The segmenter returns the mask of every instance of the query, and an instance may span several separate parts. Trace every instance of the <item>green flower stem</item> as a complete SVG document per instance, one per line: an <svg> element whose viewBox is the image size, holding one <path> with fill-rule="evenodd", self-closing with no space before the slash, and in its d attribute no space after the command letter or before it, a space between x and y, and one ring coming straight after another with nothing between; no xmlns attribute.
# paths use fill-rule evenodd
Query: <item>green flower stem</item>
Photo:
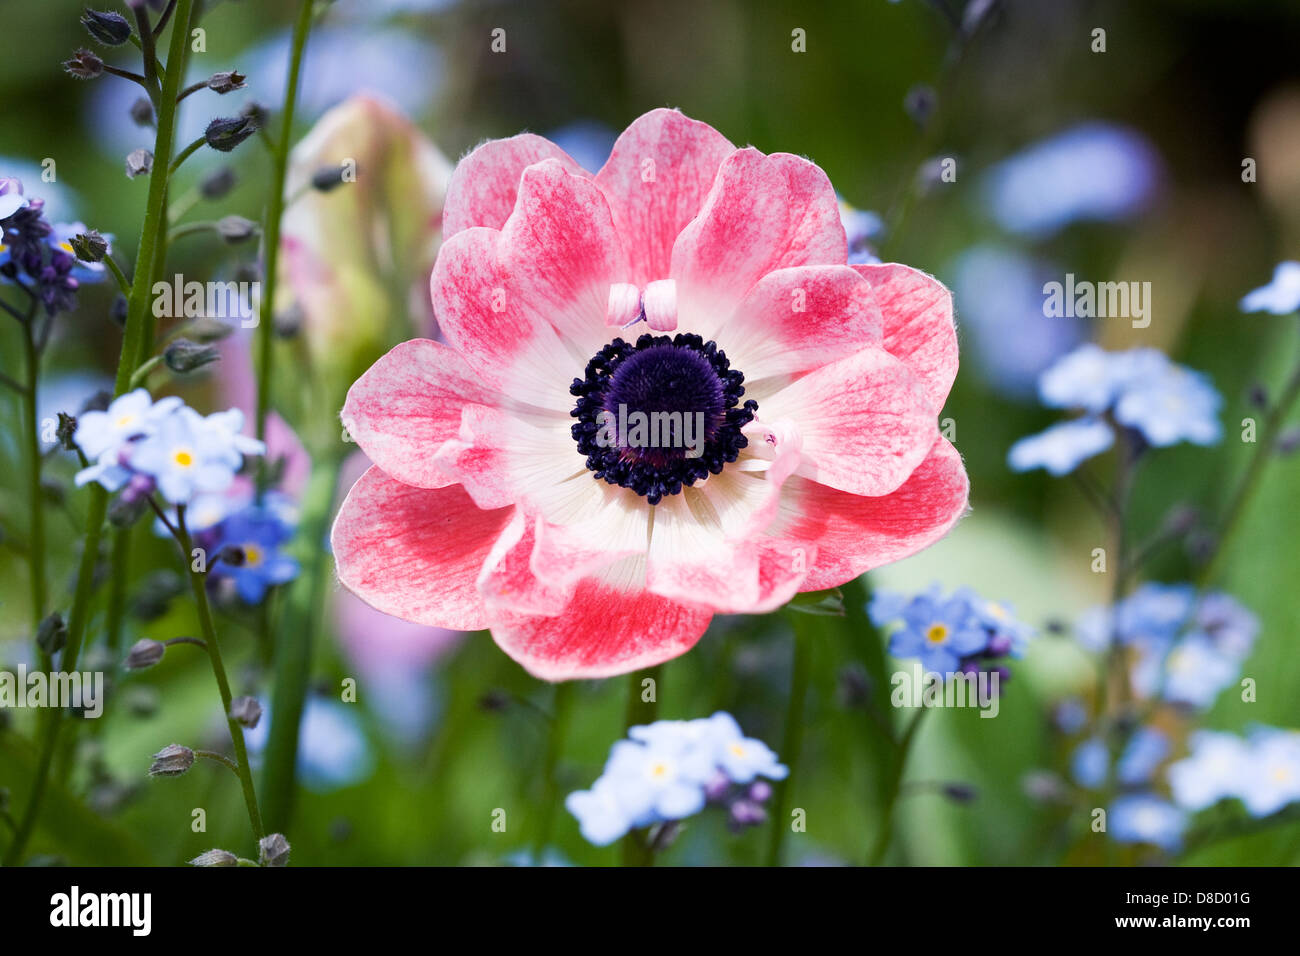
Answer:
<svg viewBox="0 0 1300 956"><path fill-rule="evenodd" d="M789 827L788 812L803 744L806 699L810 677L813 636L816 630L813 615L793 610L790 614L794 632L789 698L784 733L779 757L790 770L786 778L775 785L772 806L772 823L766 861L767 866L781 866L783 842Z"/></svg>
<svg viewBox="0 0 1300 956"><path fill-rule="evenodd" d="M549 726L547 747L542 770L543 796L540 805L540 818L533 849L534 865L541 865L543 853L550 840L559 801L559 786L557 776L557 769L567 731L572 704L574 684L570 681L560 683L555 686L553 698L553 710Z"/></svg>
<svg viewBox="0 0 1300 956"><path fill-rule="evenodd" d="M188 567L191 586L198 612L202 633L222 702L234 749L236 766L255 839L259 840L265 835L247 754L242 725L230 715L232 698L206 590L206 571L195 571L192 559L193 544L185 523L184 505L177 508L177 539L183 551L182 559Z"/></svg>
<svg viewBox="0 0 1300 956"><path fill-rule="evenodd" d="M112 656L116 663L121 645L121 639L126 600L127 561L129 556L131 531L130 527L114 529L112 544L106 630L106 645Z"/></svg>
<svg viewBox="0 0 1300 956"><path fill-rule="evenodd" d="M662 664L643 671L629 674L625 715L625 728L651 723L658 718L659 702L662 691ZM639 833L632 831L624 837L621 844L622 866L654 866L654 853ZM653 680L653 698L647 701L642 699L643 692L642 683L647 678Z"/></svg>
<svg viewBox="0 0 1300 956"><path fill-rule="evenodd" d="M908 759L914 743L917 731L928 709L922 707L911 719L897 745L888 780L886 798L880 826L868 857L868 865L877 866L882 863L892 841L894 813L902 790L902 783Z"/></svg>
<svg viewBox="0 0 1300 956"><path fill-rule="evenodd" d="M157 129L154 154L161 157L151 172L145 219L133 273L133 283L128 302L128 313L115 383L115 395L124 394L134 373L150 313L149 298L154 259L160 234L165 227L165 208L168 163L165 158L171 155L176 116L175 93L188 56L188 30L178 29L181 23L189 24L195 0L176 0L177 21L170 38L168 62L173 68L166 72L161 101L156 103ZM68 628L68 636L59 667L65 672L75 671L87 624L101 537L108 506L108 492L96 483L89 492L86 529ZM47 711L36 775L29 799L16 834L1 862L7 866L20 862L38 818L57 744L63 715L61 709L52 708ZM144 41L146 69L155 61L151 39Z"/></svg>
<svg viewBox="0 0 1300 956"><path fill-rule="evenodd" d="M182 149L172 161L168 173L169 178L174 176L177 171L187 158L206 144L206 136L200 136Z"/></svg>
<svg viewBox="0 0 1300 956"><path fill-rule="evenodd" d="M1262 435L1256 447L1242 479L1226 508L1218 530L1213 552L1197 576L1198 586L1203 587L1212 581L1229 542L1258 486L1266 466L1272 459L1286 419L1300 395L1300 363L1298 363L1277 403L1271 409L1266 419Z"/></svg>
<svg viewBox="0 0 1300 956"><path fill-rule="evenodd" d="M281 222L284 206L285 183L303 56L312 19L313 0L301 0L292 35L290 60L279 135L272 156L273 167L268 206L263 231L263 264L262 291L257 339L257 386L256 434L259 439L265 440L266 420L270 406L275 293L276 289ZM259 472L259 490L264 488L266 477L265 462Z"/></svg>
<svg viewBox="0 0 1300 956"><path fill-rule="evenodd" d="M40 359L34 333L35 302L23 327L27 380L23 390L27 446L27 470L30 518L29 555L33 632L33 637L45 615L47 599L45 528L41 471L42 462L37 404L37 393ZM47 658L42 650L42 660Z"/></svg>
<svg viewBox="0 0 1300 956"><path fill-rule="evenodd" d="M312 473L303 499L296 547L305 573L290 585L284 623L276 638L274 654L274 687L263 783L263 795L266 818L274 831L288 834L292 815L299 726L306 695L314 634L321 626L323 607L327 597L330 557L324 541L329 527L341 463L338 455L314 455Z"/></svg>

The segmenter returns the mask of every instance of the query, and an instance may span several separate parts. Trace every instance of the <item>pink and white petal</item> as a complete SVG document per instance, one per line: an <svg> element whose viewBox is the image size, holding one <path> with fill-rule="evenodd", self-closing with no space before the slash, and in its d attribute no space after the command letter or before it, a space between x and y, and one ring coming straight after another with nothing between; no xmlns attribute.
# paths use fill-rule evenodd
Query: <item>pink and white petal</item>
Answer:
<svg viewBox="0 0 1300 956"><path fill-rule="evenodd" d="M563 613L555 616L523 615L506 611L494 611L491 626L492 636L501 649L536 677L550 681L601 678L623 674L659 664L689 651L704 633L713 615L706 609L668 600L643 590L626 590L594 577L580 581Z"/></svg>
<svg viewBox="0 0 1300 956"><path fill-rule="evenodd" d="M787 550L815 548L815 560L800 590L818 590L839 586L868 571L917 553L945 536L968 508L969 481L959 453L947 440L940 437L926 458L901 487L889 494L877 497L854 495L797 476L787 481L782 500L782 513L771 534Z"/></svg>
<svg viewBox="0 0 1300 956"><path fill-rule="evenodd" d="M459 233L442 245L431 278L432 303L443 337L489 385L517 403L567 414L574 402L567 389L590 356L579 357L564 345L552 326L524 308L521 297L515 294L512 278L502 264L498 252L500 233L492 229L474 227Z"/></svg>
<svg viewBox="0 0 1300 956"><path fill-rule="evenodd" d="M797 423L802 440L802 461L797 474L853 494L879 496L899 488L926 456L938 436L937 420L921 382L903 362L878 347L870 347L807 374L764 401L758 412L763 421L789 420Z"/></svg>
<svg viewBox="0 0 1300 956"><path fill-rule="evenodd" d="M450 177L443 214L443 230L444 240L466 229L478 226L501 229L515 207L520 178L526 167L550 159L556 160L576 175L588 175L563 149L543 137L526 133L512 137L484 142L460 160Z"/></svg>
<svg viewBox="0 0 1300 956"><path fill-rule="evenodd" d="M441 488L455 481L435 465L434 452L459 431L464 404L497 401L497 396L483 384L460 354L448 346L424 338L401 343L382 357L350 387L341 415L344 426L367 456L390 476L406 484L427 488Z"/></svg>
<svg viewBox="0 0 1300 956"><path fill-rule="evenodd" d="M392 479L376 466L369 468L348 493L332 528L331 541L340 583L375 608L408 621L456 630L477 630L486 626L486 611L475 582L492 547L512 517L513 509L482 510L459 485L437 489L418 488Z"/></svg>
<svg viewBox="0 0 1300 956"><path fill-rule="evenodd" d="M717 340L734 366L744 372L747 385L775 375L790 375L825 365L882 340L882 318L868 282L847 265L793 267L776 270L762 277L748 292L730 317L717 332Z"/></svg>
<svg viewBox="0 0 1300 956"><path fill-rule="evenodd" d="M513 517L488 556L477 580L477 586L485 602L490 605L522 614L556 615L562 613L572 593L572 588L547 584L536 577L530 567L530 558L536 547L538 518L531 518L520 509L516 509Z"/></svg>
<svg viewBox="0 0 1300 956"><path fill-rule="evenodd" d="M571 173L560 163L551 159L523 170L515 209L502 229L499 245L501 265L510 282L511 303L532 323L549 323L572 348L579 364L574 376L595 351L607 343L612 335L605 321L611 285L627 280L627 265L605 196L591 179ZM560 374L566 389L573 376L566 379Z"/></svg>
<svg viewBox="0 0 1300 956"><path fill-rule="evenodd" d="M858 264L852 267L870 282L883 317L884 345L887 351L906 362L924 383L936 413L943 408L958 370L958 345L954 322L952 296L948 289L936 279L922 271L900 264Z"/></svg>
<svg viewBox="0 0 1300 956"><path fill-rule="evenodd" d="M682 230L673 248L670 275L678 281L679 328L711 338L719 325L732 314L737 304L760 278L777 269L807 265L843 265L847 259L847 246L835 193L825 173L813 163L793 155L778 153L767 156L750 147L733 152L722 164L700 214Z"/></svg>
<svg viewBox="0 0 1300 956"><path fill-rule="evenodd" d="M629 280L640 287L669 275L673 245L682 229L700 212L721 164L736 148L708 124L691 119L676 110L660 108L651 111L636 119L618 138L605 165L596 176L596 182L606 196L628 256Z"/></svg>

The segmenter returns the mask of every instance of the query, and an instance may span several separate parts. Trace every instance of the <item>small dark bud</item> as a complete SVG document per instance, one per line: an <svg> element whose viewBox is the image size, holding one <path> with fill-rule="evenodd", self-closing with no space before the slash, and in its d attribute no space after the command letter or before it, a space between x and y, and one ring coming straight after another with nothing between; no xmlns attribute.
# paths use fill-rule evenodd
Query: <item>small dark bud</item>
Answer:
<svg viewBox="0 0 1300 956"><path fill-rule="evenodd" d="M311 184L314 189L323 192L329 192L345 182L344 175L348 167L341 164L321 167L314 172L311 178Z"/></svg>
<svg viewBox="0 0 1300 956"><path fill-rule="evenodd" d="M944 796L956 803L965 804L973 802L978 796L978 789L971 785L959 783L949 783L942 786Z"/></svg>
<svg viewBox="0 0 1300 956"><path fill-rule="evenodd" d="M108 506L108 523L112 524L114 528L129 528L144 516L144 512L149 511L149 499L141 494L118 494Z"/></svg>
<svg viewBox="0 0 1300 956"><path fill-rule="evenodd" d="M1300 446L1300 427L1295 427L1288 430L1279 435L1275 447L1276 453L1281 456L1287 456L1293 454Z"/></svg>
<svg viewBox="0 0 1300 956"><path fill-rule="evenodd" d="M96 230L91 230L87 232L75 235L70 241L77 259L90 263L103 261L108 252L108 241Z"/></svg>
<svg viewBox="0 0 1300 956"><path fill-rule="evenodd" d="M255 101L250 101L240 110L240 115L252 121L257 129L265 128L269 121L270 116L269 111L264 105Z"/></svg>
<svg viewBox="0 0 1300 956"><path fill-rule="evenodd" d="M65 621L59 612L53 612L40 622L37 633L37 644L45 654L52 655L65 647L67 639L67 630Z"/></svg>
<svg viewBox="0 0 1300 956"><path fill-rule="evenodd" d="M230 852L220 849L213 849L203 853L188 862L192 865L199 867L238 867L238 858Z"/></svg>
<svg viewBox="0 0 1300 956"><path fill-rule="evenodd" d="M167 647L161 642L145 638L139 641L130 648L124 665L127 670L140 670L155 666L163 657Z"/></svg>
<svg viewBox="0 0 1300 956"><path fill-rule="evenodd" d="M230 710L230 717L245 727L250 728L255 728L260 720L263 711L261 705L255 698L248 696L243 696L232 700Z"/></svg>
<svg viewBox="0 0 1300 956"><path fill-rule="evenodd" d="M44 497L49 503L60 507L66 499L66 491L62 483L52 478L41 478L40 487Z"/></svg>
<svg viewBox="0 0 1300 956"><path fill-rule="evenodd" d="M181 374L190 373L220 359L219 350L213 345L197 343L183 338L170 342L163 352L164 363L171 371Z"/></svg>
<svg viewBox="0 0 1300 956"><path fill-rule="evenodd" d="M924 128L932 117L937 104L937 92L931 87L924 84L919 84L909 89L904 98L904 108L908 115L919 127Z"/></svg>
<svg viewBox="0 0 1300 956"><path fill-rule="evenodd" d="M236 545L225 545L217 554L215 560L222 562L231 567L242 567L246 562L246 555L243 549Z"/></svg>
<svg viewBox="0 0 1300 956"><path fill-rule="evenodd" d="M245 87L246 76L236 71L226 71L213 74L207 82L207 87L219 94L225 94Z"/></svg>
<svg viewBox="0 0 1300 956"><path fill-rule="evenodd" d="M295 302L288 307L274 316L274 331L279 338L288 340L296 337L300 331L305 317L304 311L299 303Z"/></svg>
<svg viewBox="0 0 1300 956"><path fill-rule="evenodd" d="M170 744L152 756L153 762L148 771L149 776L178 776L185 773L193 766L195 759L195 754L190 748L177 744Z"/></svg>
<svg viewBox="0 0 1300 956"><path fill-rule="evenodd" d="M155 113L151 102L146 97L139 97L133 103L128 113L135 124L141 127L148 127L153 125L155 121Z"/></svg>
<svg viewBox="0 0 1300 956"><path fill-rule="evenodd" d="M1168 533L1178 535L1187 533L1195 526L1199 517L1196 509L1188 505L1176 505L1167 515L1165 521L1165 528Z"/></svg>
<svg viewBox="0 0 1300 956"><path fill-rule="evenodd" d="M128 314L129 305L125 297L119 294L114 299L109 311L109 319L120 328L125 326L126 321Z"/></svg>
<svg viewBox="0 0 1300 956"><path fill-rule="evenodd" d="M154 159L153 154L148 150L141 148L133 151L126 157L125 166L127 178L133 179L141 175L147 174L152 170Z"/></svg>
<svg viewBox="0 0 1300 956"><path fill-rule="evenodd" d="M116 12L100 12L87 9L79 20L92 38L107 46L118 46L127 42L131 35L132 29L128 21Z"/></svg>
<svg viewBox="0 0 1300 956"><path fill-rule="evenodd" d="M237 178L233 170L228 167L221 167L204 177L199 186L200 193L206 200L216 200L222 198L230 192L237 182Z"/></svg>
<svg viewBox="0 0 1300 956"><path fill-rule="evenodd" d="M103 61L91 51L84 49L80 49L75 52L71 58L63 63L65 71L79 79L87 80L99 77L103 71Z"/></svg>
<svg viewBox="0 0 1300 956"><path fill-rule="evenodd" d="M201 317L190 323L186 330L192 339L199 342L212 342L219 341L229 336L234 331L234 327L226 323L216 319Z"/></svg>
<svg viewBox="0 0 1300 956"><path fill-rule="evenodd" d="M148 575L142 583L132 607L133 614L142 621L153 621L166 613L171 600L178 596L186 588L186 583L176 572L169 570L159 570Z"/></svg>
<svg viewBox="0 0 1300 956"><path fill-rule="evenodd" d="M1061 636L1067 633L1069 628L1066 622L1058 618L1053 618L1046 621L1044 625L1044 631L1054 636Z"/></svg>
<svg viewBox="0 0 1300 956"><path fill-rule="evenodd" d="M284 836L278 832L262 838L259 842L259 864L268 867L282 867L287 865L290 852L290 845Z"/></svg>
<svg viewBox="0 0 1300 956"><path fill-rule="evenodd" d="M217 118L211 121L205 131L205 140L208 146L222 152L231 152L259 128L258 123L250 116L242 115L237 117Z"/></svg>
<svg viewBox="0 0 1300 956"><path fill-rule="evenodd" d="M63 449L69 451L76 451L74 437L78 423L76 418L63 412L59 412L56 430L56 437Z"/></svg>
<svg viewBox="0 0 1300 956"><path fill-rule="evenodd" d="M216 230L223 240L229 244L236 244L244 242L258 235L258 225L250 219L236 215L229 215L219 220L216 224Z"/></svg>
<svg viewBox="0 0 1300 956"><path fill-rule="evenodd" d="M1261 410L1267 410L1269 406L1269 397L1267 389L1263 384L1255 383L1249 389L1247 395L1247 400L1250 405Z"/></svg>
<svg viewBox="0 0 1300 956"><path fill-rule="evenodd" d="M504 691L494 689L485 693L479 698L478 705L482 710L491 713L497 713L504 712L509 705L509 697Z"/></svg>

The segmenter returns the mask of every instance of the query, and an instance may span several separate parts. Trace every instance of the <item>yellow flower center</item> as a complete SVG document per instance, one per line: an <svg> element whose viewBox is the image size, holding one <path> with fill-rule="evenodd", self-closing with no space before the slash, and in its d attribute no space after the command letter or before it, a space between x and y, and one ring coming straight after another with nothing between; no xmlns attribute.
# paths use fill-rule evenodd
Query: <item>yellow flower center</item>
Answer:
<svg viewBox="0 0 1300 956"><path fill-rule="evenodd" d="M732 754L738 757L742 757L746 753L744 746L739 743L732 743L729 748Z"/></svg>
<svg viewBox="0 0 1300 956"><path fill-rule="evenodd" d="M667 775L669 770L667 764L661 761L654 764L651 768L651 776L657 779L660 779Z"/></svg>
<svg viewBox="0 0 1300 956"><path fill-rule="evenodd" d="M1289 781L1291 777L1291 773L1288 767L1282 766L1275 767L1271 775L1274 781L1278 783L1284 783Z"/></svg>
<svg viewBox="0 0 1300 956"><path fill-rule="evenodd" d="M133 422L136 417L132 414L128 414L120 416L116 421L116 426L119 428L125 428Z"/></svg>
<svg viewBox="0 0 1300 956"><path fill-rule="evenodd" d="M943 624L937 623L930 626L926 632L926 638L929 642L937 644L943 642L948 635L949 631L948 627Z"/></svg>
<svg viewBox="0 0 1300 956"><path fill-rule="evenodd" d="M73 247L69 240L64 240L59 243L59 248L69 254L75 255Z"/></svg>
<svg viewBox="0 0 1300 956"><path fill-rule="evenodd" d="M262 561L264 556L262 550L258 545L251 543L247 543L241 546L245 556L245 564L248 566L258 566Z"/></svg>
<svg viewBox="0 0 1300 956"><path fill-rule="evenodd" d="M180 467L187 468L194 464L194 458L191 452L184 449L174 451L173 458L174 462Z"/></svg>

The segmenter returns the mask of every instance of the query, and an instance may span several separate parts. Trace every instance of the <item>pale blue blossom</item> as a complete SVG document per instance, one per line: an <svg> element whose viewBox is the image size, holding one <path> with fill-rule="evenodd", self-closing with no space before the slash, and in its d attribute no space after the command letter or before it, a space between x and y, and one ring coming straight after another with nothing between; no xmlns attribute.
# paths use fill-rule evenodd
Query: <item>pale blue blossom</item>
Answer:
<svg viewBox="0 0 1300 956"><path fill-rule="evenodd" d="M1289 314L1300 310L1300 261L1284 261L1276 266L1271 283L1253 290L1241 299L1239 306L1243 312L1254 312L1265 311L1278 315Z"/></svg>
<svg viewBox="0 0 1300 956"><path fill-rule="evenodd" d="M1042 468L1057 477L1070 473L1084 461L1109 449L1114 443L1114 431L1105 422L1095 418L1084 418L1055 424L1042 432L1018 440L1008 452L1008 464L1014 471L1021 472Z"/></svg>
<svg viewBox="0 0 1300 956"><path fill-rule="evenodd" d="M1121 843L1146 843L1155 845L1169 851L1176 851L1181 845L1182 834L1187 824L1187 815L1185 811L1171 803L1150 794L1133 794L1119 797L1112 804L1108 813L1108 829L1113 839Z"/></svg>
<svg viewBox="0 0 1300 956"><path fill-rule="evenodd" d="M1249 812L1256 817L1268 816L1295 802L1300 800L1300 732L1270 728L1259 728L1251 735L1248 755L1238 794Z"/></svg>
<svg viewBox="0 0 1300 956"><path fill-rule="evenodd" d="M1222 427L1217 415L1223 402L1221 396L1205 376L1179 366L1172 366L1160 374L1141 377L1128 386L1115 405L1114 414L1116 421L1140 432L1148 443L1157 447L1165 447L1184 441L1200 445L1216 444L1222 437Z"/></svg>
<svg viewBox="0 0 1300 956"><path fill-rule="evenodd" d="M1222 800L1237 796L1246 773L1249 758L1248 747L1241 738L1233 734L1202 730L1190 735L1190 755L1170 765L1167 776L1173 798L1183 808L1192 811L1204 809Z"/></svg>
<svg viewBox="0 0 1300 956"><path fill-rule="evenodd" d="M242 463L244 454L258 452L263 448L260 442L238 434L234 429L242 424L242 414L236 411L203 417L187 406L160 421L156 431L133 445L129 460L130 467L153 478L164 498L171 504L185 504L198 493L220 492L229 487Z"/></svg>

